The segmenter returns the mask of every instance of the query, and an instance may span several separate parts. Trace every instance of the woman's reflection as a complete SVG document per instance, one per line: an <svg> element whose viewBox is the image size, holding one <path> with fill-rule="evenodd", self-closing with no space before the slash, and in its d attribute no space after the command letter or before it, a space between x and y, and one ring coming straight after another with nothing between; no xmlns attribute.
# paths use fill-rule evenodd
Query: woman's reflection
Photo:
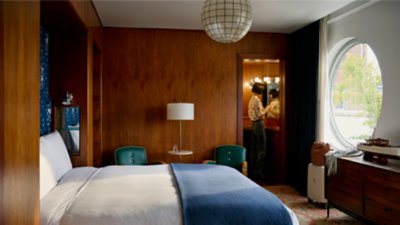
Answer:
<svg viewBox="0 0 400 225"><path fill-rule="evenodd" d="M271 89L269 92L269 98L270 102L269 103L266 107L265 110L265 112L269 118L279 118L280 104L278 97L279 96L279 92L275 89Z"/></svg>

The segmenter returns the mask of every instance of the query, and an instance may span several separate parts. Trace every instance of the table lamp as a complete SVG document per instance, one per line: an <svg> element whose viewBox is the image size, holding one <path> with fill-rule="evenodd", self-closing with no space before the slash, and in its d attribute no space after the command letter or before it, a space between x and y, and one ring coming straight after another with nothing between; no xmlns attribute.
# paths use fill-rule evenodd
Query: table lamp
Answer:
<svg viewBox="0 0 400 225"><path fill-rule="evenodd" d="M192 103L168 103L167 106L167 120L179 120L179 147L178 151L182 150L182 120L194 120L194 104Z"/></svg>

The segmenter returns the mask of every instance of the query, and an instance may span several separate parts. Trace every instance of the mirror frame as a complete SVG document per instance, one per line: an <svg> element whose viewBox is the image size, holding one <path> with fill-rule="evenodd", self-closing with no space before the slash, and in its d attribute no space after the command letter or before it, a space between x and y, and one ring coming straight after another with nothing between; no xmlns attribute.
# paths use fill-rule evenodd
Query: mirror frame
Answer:
<svg viewBox="0 0 400 225"><path fill-rule="evenodd" d="M282 136L281 141L281 145L285 150L285 145L284 141L286 136L286 131L285 127L286 121L286 112L285 107L286 99L285 101L286 85L286 60L279 57L275 57L271 55L257 54L238 54L237 59L237 143L241 145L243 144L243 64L245 59L279 59L280 61L279 65L280 75L279 73L280 81L279 99L280 101L280 119L279 123L280 131Z"/></svg>

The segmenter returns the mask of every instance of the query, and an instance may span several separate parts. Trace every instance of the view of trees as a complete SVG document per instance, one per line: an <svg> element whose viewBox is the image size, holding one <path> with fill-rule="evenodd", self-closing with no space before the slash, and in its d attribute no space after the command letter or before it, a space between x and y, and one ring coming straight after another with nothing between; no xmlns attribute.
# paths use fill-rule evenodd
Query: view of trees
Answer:
<svg viewBox="0 0 400 225"><path fill-rule="evenodd" d="M360 44L355 46L345 54L337 71L332 94L332 99L337 115L348 117L360 117L364 118L362 125L371 128L368 130L372 130L376 125L380 115L382 103L382 80L379 66L375 56L367 44ZM369 138L371 134L361 133L356 134L351 138L361 139L365 139Z"/></svg>

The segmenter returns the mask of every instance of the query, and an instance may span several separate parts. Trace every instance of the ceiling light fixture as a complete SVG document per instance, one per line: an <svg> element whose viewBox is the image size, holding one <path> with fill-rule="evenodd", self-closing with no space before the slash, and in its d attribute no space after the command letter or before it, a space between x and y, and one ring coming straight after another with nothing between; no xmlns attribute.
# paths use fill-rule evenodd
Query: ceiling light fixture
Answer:
<svg viewBox="0 0 400 225"><path fill-rule="evenodd" d="M205 0L202 10L201 17L203 27L209 37L218 42L225 43L232 43L236 42L240 40L246 35L250 28L252 23L252 9L249 0Z"/></svg>

